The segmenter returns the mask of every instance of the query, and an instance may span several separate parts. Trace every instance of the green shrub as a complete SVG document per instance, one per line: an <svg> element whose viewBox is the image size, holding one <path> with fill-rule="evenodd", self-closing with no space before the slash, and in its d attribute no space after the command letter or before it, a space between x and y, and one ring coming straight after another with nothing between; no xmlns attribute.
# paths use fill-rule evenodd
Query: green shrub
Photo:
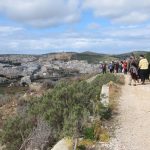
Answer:
<svg viewBox="0 0 150 150"><path fill-rule="evenodd" d="M86 146L84 145L79 145L78 147L77 145L77 150L86 150Z"/></svg>
<svg viewBox="0 0 150 150"><path fill-rule="evenodd" d="M99 109L99 113L101 117L101 119L106 119L107 120L111 118L112 114L112 110L109 106L107 107L102 106L100 110Z"/></svg>
<svg viewBox="0 0 150 150"><path fill-rule="evenodd" d="M28 110L24 117L17 117L12 119L8 119L3 128L3 131L1 135L1 139L2 143L6 145L8 150L14 150L18 149L23 141L20 131L21 131L24 138L25 138L29 135L33 128L36 124L36 118L40 117L45 119L50 127L54 130L54 138L57 140L65 136L75 136L80 137L78 136L83 135L89 139L94 139L94 128L86 128L89 116L98 117L102 119L109 119L111 116L111 110L108 108L103 106L100 102L100 94L102 85L107 83L111 81L121 84L119 78L113 74L106 74L104 75L100 75L93 81L90 84L85 81L73 81L69 82L65 81L59 82L53 89L46 93L40 98L35 98L28 102Z"/></svg>
<svg viewBox="0 0 150 150"><path fill-rule="evenodd" d="M32 119L32 118L29 117L27 120L27 118L25 119L18 116L14 118L9 118L5 123L3 127L3 131L0 134L0 140L2 145L6 145L6 149L9 150L14 150L19 149L21 145L23 142L23 140L27 138L32 129L34 125L34 123Z"/></svg>
<svg viewBox="0 0 150 150"><path fill-rule="evenodd" d="M92 128L85 128L83 132L85 140L86 139L94 140L95 139L94 132L94 127L90 127Z"/></svg>

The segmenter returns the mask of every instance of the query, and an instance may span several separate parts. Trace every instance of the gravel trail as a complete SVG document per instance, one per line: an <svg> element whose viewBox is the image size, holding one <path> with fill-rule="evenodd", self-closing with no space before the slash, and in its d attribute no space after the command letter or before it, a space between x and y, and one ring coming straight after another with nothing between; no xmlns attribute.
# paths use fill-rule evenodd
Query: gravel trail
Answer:
<svg viewBox="0 0 150 150"><path fill-rule="evenodd" d="M125 78L125 86L122 87L122 96L120 97L119 106L119 114L117 119L119 124L115 132L115 138L112 139L109 146L109 149L114 150L150 150L150 82L147 82L146 85L142 85L138 84L137 86L132 86L128 85L128 74Z"/></svg>

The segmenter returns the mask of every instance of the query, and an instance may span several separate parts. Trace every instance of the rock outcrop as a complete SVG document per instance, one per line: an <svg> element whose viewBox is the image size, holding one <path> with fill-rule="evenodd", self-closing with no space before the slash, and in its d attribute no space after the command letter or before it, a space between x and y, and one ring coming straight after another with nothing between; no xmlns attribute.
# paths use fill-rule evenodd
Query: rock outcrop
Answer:
<svg viewBox="0 0 150 150"><path fill-rule="evenodd" d="M39 56L21 55L6 55L0 56L0 77L2 77L0 80L0 84L5 83L8 79L10 83L13 80L19 81L21 78L21 84L22 82L22 78L29 76L31 77L31 80L50 79L54 80L55 81L59 79L64 77L75 76L79 74L95 73L99 72L99 65L93 64L89 64L85 61L71 60L71 54L63 53L58 54L44 55Z"/></svg>
<svg viewBox="0 0 150 150"><path fill-rule="evenodd" d="M9 80L8 79L4 77L0 77L0 84L5 84L9 83Z"/></svg>
<svg viewBox="0 0 150 150"><path fill-rule="evenodd" d="M33 83L29 85L30 92L31 91L36 92L40 92L42 89L42 84L38 83Z"/></svg>
<svg viewBox="0 0 150 150"><path fill-rule="evenodd" d="M107 107L109 104L109 85L107 84L105 85L103 85L102 88L100 98L101 96L101 103L105 106Z"/></svg>
<svg viewBox="0 0 150 150"><path fill-rule="evenodd" d="M23 77L20 82L20 85L23 86L28 85L28 87L31 83L31 79L30 76L25 76L27 77Z"/></svg>
<svg viewBox="0 0 150 150"><path fill-rule="evenodd" d="M21 77L22 75L23 68L21 67L0 67L0 76L2 76L9 79L17 79Z"/></svg>
<svg viewBox="0 0 150 150"><path fill-rule="evenodd" d="M73 141L72 143L71 139L69 139L65 138L61 140L51 149L54 150L68 150L72 149L73 145Z"/></svg>

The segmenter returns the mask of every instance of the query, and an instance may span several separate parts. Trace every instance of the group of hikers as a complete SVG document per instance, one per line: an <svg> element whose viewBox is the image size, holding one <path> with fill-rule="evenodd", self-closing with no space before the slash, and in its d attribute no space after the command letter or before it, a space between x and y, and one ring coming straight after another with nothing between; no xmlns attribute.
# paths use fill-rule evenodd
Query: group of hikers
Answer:
<svg viewBox="0 0 150 150"><path fill-rule="evenodd" d="M144 55L140 55L140 58L138 59L133 55L132 54L129 58L125 59L122 61L113 61L107 65L108 64L104 63L100 65L100 69L101 69L103 74L105 74L107 69L107 66L110 73L122 73L126 74L129 73L130 77L129 81L129 85L131 85L133 81L133 85L136 86L137 81L139 83L140 78L141 80L141 84L145 84L145 81L146 79L149 80L150 72L150 64L146 58L145 59Z"/></svg>

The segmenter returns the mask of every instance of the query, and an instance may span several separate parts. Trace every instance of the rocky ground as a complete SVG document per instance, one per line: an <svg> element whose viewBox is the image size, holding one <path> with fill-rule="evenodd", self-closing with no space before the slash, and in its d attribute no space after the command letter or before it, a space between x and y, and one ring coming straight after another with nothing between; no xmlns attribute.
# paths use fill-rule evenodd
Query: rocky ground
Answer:
<svg viewBox="0 0 150 150"><path fill-rule="evenodd" d="M56 80L63 77L73 76L78 74L82 74L98 72L99 70L99 65L95 65L89 64L85 61L71 60L71 54L61 53L63 54L53 54L37 56L23 55L6 55L0 56L0 84L8 84L13 83L17 81L21 81L20 84L26 83L29 84L33 81L41 79L49 79Z"/></svg>

